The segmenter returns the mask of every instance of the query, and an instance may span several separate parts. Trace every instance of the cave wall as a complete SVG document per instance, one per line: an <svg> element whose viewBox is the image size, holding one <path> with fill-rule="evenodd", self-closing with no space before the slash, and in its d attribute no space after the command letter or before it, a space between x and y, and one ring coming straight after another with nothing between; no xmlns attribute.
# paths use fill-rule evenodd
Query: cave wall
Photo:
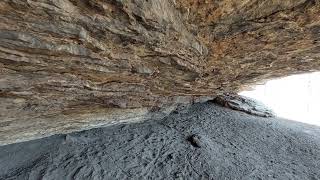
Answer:
<svg viewBox="0 0 320 180"><path fill-rule="evenodd" d="M320 0L160 0L1 0L0 5L0 144L4 144L37 138L54 134L80 130L119 122L138 121L155 116L160 117L170 112L179 103L187 104L205 100L224 92L236 92L249 86L269 79L293 74L320 70Z"/></svg>

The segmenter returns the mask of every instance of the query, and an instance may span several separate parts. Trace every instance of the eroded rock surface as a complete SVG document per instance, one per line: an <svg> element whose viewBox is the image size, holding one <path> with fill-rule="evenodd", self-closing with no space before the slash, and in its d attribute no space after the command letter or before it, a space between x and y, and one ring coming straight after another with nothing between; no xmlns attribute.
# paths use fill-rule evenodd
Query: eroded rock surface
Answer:
<svg viewBox="0 0 320 180"><path fill-rule="evenodd" d="M319 34L320 30L320 4L318 0L163 0L0 0L0 144L7 143L40 137L51 134L77 130L121 120L130 121L130 117L143 117L151 111L159 107L168 107L178 103L190 103L203 96L213 96L225 92L235 92L252 84L271 78L309 71L320 70L319 52L320 48Z"/></svg>
<svg viewBox="0 0 320 180"><path fill-rule="evenodd" d="M235 94L224 94L218 96L212 100L212 102L231 109L240 111L245 112L249 114L264 117L275 117L275 113L270 108L263 104L263 103L251 98Z"/></svg>
<svg viewBox="0 0 320 180"><path fill-rule="evenodd" d="M173 113L165 119L157 121L153 119L144 123L118 125L65 135L55 136L39 140L5 146L0 147L0 179L12 180L29 179L45 179L49 180L72 179L82 180L119 179L191 179L245 179L256 180L260 179L303 180L320 179L320 127L313 126L281 119L263 118L224 108L209 102L207 103L194 105L189 108Z"/></svg>

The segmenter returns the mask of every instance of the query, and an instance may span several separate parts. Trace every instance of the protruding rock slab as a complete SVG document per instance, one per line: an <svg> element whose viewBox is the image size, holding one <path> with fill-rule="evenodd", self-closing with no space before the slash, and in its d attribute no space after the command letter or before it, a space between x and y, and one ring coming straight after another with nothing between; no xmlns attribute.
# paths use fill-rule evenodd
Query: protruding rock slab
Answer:
<svg viewBox="0 0 320 180"><path fill-rule="evenodd" d="M272 109L271 109L265 105L263 103L251 98L235 94L224 94L216 97L213 101L215 103L225 107L244 112L253 115L264 117L275 117L275 114Z"/></svg>

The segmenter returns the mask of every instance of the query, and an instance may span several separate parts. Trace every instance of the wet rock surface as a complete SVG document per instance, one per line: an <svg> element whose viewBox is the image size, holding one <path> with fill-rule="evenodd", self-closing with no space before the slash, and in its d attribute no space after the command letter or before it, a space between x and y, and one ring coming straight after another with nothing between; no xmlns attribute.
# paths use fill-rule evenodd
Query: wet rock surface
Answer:
<svg viewBox="0 0 320 180"><path fill-rule="evenodd" d="M58 135L38 140L4 146L0 146L0 179L114 179L283 179L295 179L299 180L306 179L320 179L320 128L318 127L281 119L263 118L232 110L208 102L200 103L172 112L167 118L160 120L152 120L140 123L117 125L64 135Z"/></svg>
<svg viewBox="0 0 320 180"><path fill-rule="evenodd" d="M261 102L257 100L247 97L235 94L224 94L218 96L212 100L212 102L231 109L240 111L245 112L249 114L264 117L275 117L275 113L268 107Z"/></svg>

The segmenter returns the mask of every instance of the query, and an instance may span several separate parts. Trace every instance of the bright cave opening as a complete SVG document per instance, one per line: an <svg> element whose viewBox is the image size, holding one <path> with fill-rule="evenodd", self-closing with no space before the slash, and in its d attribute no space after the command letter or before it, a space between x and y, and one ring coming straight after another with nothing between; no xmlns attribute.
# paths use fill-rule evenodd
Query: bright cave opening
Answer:
<svg viewBox="0 0 320 180"><path fill-rule="evenodd" d="M277 116L284 118L301 122L320 126L320 71L315 73L310 73L306 74L294 75L282 78L269 81L263 85L259 85L255 86L253 90L240 92L240 96L241 95L256 99L262 102L269 107L275 112Z"/></svg>

